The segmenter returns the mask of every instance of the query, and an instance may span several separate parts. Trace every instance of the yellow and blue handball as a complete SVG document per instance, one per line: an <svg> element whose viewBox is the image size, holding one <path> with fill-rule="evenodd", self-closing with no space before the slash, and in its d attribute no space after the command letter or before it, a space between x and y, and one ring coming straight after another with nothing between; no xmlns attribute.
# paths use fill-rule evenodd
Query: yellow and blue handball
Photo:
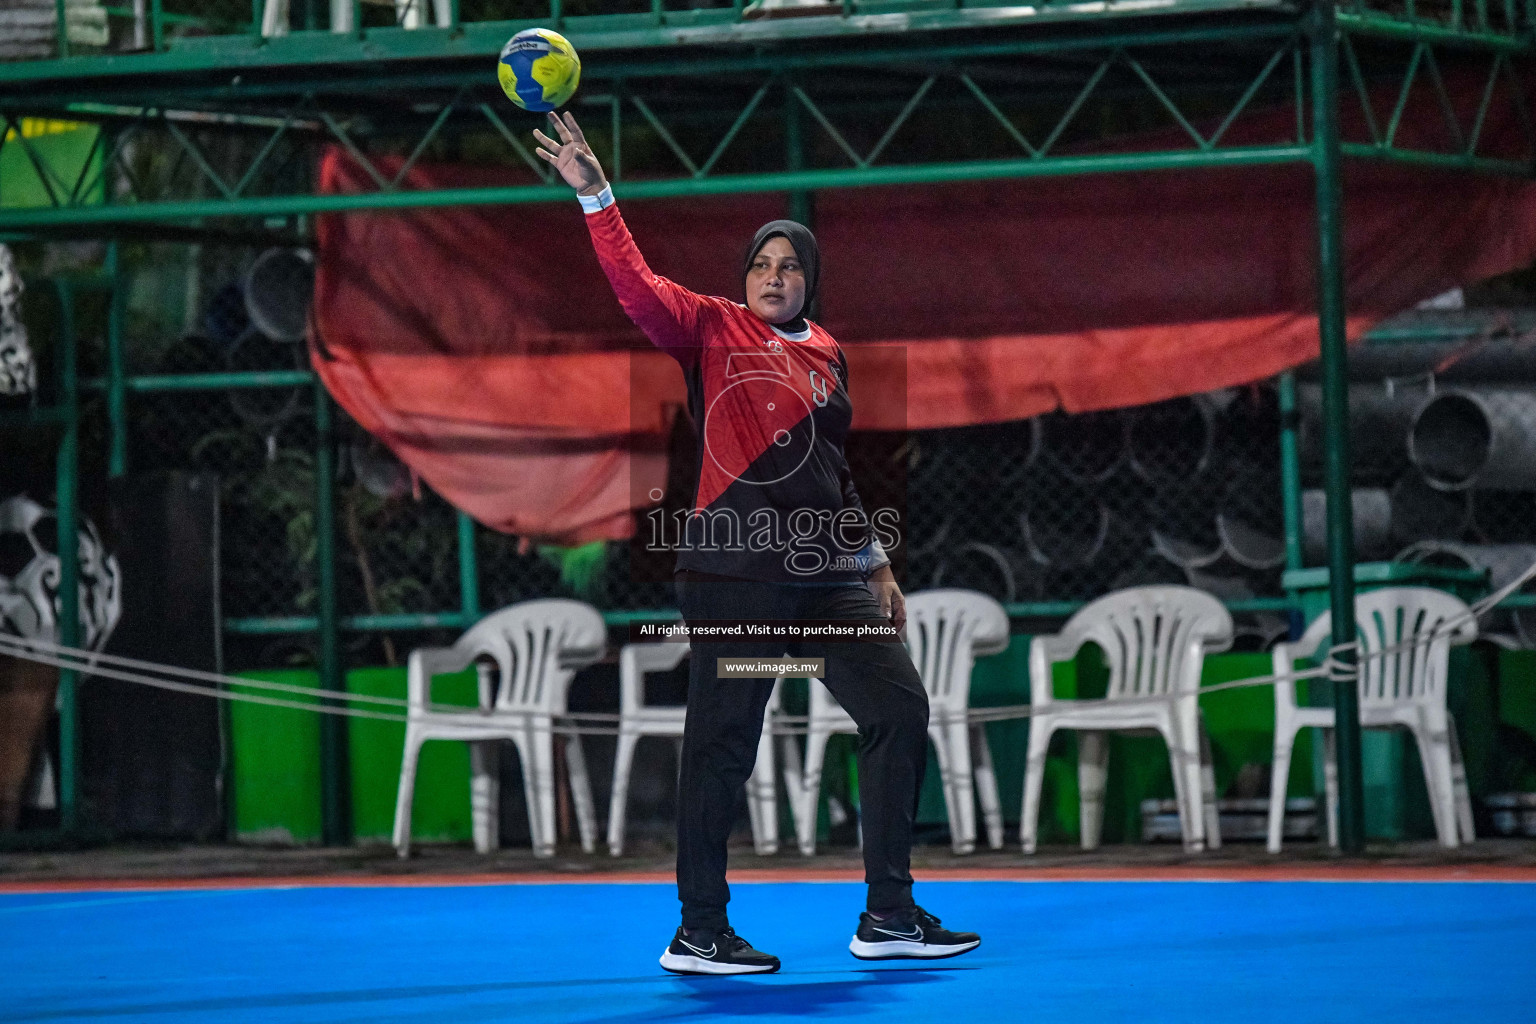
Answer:
<svg viewBox="0 0 1536 1024"><path fill-rule="evenodd" d="M580 76L580 62L575 50L568 40L558 33L545 28L531 28L520 32L511 38L501 51L497 69L500 85L513 103L526 110L537 112L549 111L567 102L577 89Z"/></svg>

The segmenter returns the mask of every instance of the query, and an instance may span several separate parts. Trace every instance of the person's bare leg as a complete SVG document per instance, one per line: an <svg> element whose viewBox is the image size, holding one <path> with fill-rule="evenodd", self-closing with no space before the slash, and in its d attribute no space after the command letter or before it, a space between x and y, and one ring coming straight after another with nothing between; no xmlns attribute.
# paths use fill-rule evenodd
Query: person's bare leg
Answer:
<svg viewBox="0 0 1536 1024"><path fill-rule="evenodd" d="M58 669L22 659L0 656L0 832L15 829L19 819L23 793L34 750L45 728L58 684Z"/></svg>

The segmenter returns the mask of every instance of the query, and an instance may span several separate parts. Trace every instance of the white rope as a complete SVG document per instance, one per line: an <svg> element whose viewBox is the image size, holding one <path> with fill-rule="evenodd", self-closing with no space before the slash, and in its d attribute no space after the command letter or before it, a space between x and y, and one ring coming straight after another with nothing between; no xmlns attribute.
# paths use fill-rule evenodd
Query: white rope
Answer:
<svg viewBox="0 0 1536 1024"><path fill-rule="evenodd" d="M407 707L409 703L406 699L345 692L266 680L235 677L209 672L68 647L41 639L19 639L0 632L0 647L5 647L5 653L20 657L28 656L17 651L17 646L36 647L55 656L89 659L90 665L61 667L78 667L85 672L102 675L94 666L97 662L206 682L221 686L241 686L344 700Z"/></svg>
<svg viewBox="0 0 1536 1024"><path fill-rule="evenodd" d="M1200 696L1229 690L1271 685L1282 680L1293 681L1325 677L1328 671L1324 666L1305 670L1232 680L1200 687L1197 691L1172 691L1160 694L1134 695L1123 697L1073 698L1062 701L1075 710L1098 705L1110 705L1121 707L1138 704L1156 704L1167 703L1189 695ZM967 721L999 721L1032 717L1037 712L1049 713L1052 709L1049 704L1040 708L1032 704L992 706L972 709L965 716Z"/></svg>
<svg viewBox="0 0 1536 1024"><path fill-rule="evenodd" d="M168 691L353 718L406 723L409 717L405 714L308 702L235 691L239 689L265 690L347 702L379 703L404 708L412 706L406 699L352 693L267 680L231 676L97 653L33 638L24 639L0 633L0 653L64 669L69 669ZM551 718L562 723L584 721L619 722L621 715L601 712L569 712L557 715L538 709L494 709L486 712L475 706L428 704L422 710L435 713L470 714L481 712L488 718L529 717ZM137 668L201 681L197 683L163 678L130 669ZM601 734L617 734L617 728Z"/></svg>
<svg viewBox="0 0 1536 1024"><path fill-rule="evenodd" d="M405 716L362 709L328 706L251 694L242 694L200 685L158 678L115 668L99 666L92 670L92 674L173 692L210 696L218 699L235 700L270 706L386 721L406 722ZM11 645L9 636L0 636L0 653L64 669L80 670L84 667L80 661ZM251 681L234 679L229 685L243 685ZM28 641L27 645L35 645L36 641Z"/></svg>
<svg viewBox="0 0 1536 1024"><path fill-rule="evenodd" d="M1247 678L1199 687L1198 696L1235 689L1273 685L1281 681L1295 681L1313 678L1327 678L1330 682L1353 685L1360 676L1359 656L1360 644L1358 640L1330 646L1319 668ZM1388 646L1367 655L1369 659L1378 659L1426 646L1454 634L1467 621L1475 621L1536 577L1536 561L1525 570L1492 593L1468 606L1468 610L1438 624L1435 628L1408 641ZM970 722L986 722L1030 718L1038 711L1050 710L1031 704L1019 704L970 709L964 717ZM1187 691L1172 691L1161 694L1116 697L1073 699L1071 705L1075 709L1098 705L1112 705L1119 707L1141 703L1167 703L1188 695Z"/></svg>
<svg viewBox="0 0 1536 1024"><path fill-rule="evenodd" d="M1536 562L1533 562L1526 570L1487 596L1469 605L1468 610L1440 623L1430 632L1417 636L1411 641L1389 646L1367 656L1371 658L1379 658L1428 645L1443 637L1451 636L1466 623L1480 618L1536 576ZM1360 644L1357 640L1334 645L1329 648L1323 663L1329 681L1353 685L1360 677L1359 657Z"/></svg>
<svg viewBox="0 0 1536 1024"><path fill-rule="evenodd" d="M407 724L410 716L388 711L295 700L240 690L295 694L332 701L414 709L409 699L354 693L261 679L237 677L69 647L38 638L22 638L0 633L0 654L164 690L260 705L370 720ZM549 720L553 732L572 735L619 735L623 715L603 712L569 712L558 714L536 709L484 709L473 706L426 704L425 712L465 715L478 712L489 720L534 717ZM1359 679L1359 640L1330 646L1320 667L1233 680L1198 688L1197 696L1243 688L1271 686L1278 682L1325 678L1334 683L1352 684ZM1457 631L1465 623L1481 617L1536 576L1535 563L1493 593L1468 606L1468 611L1438 624L1432 631L1368 654L1369 658L1381 658L1426 646ZM967 709L964 720L977 723L1028 718L1051 708L1030 703ZM1167 703L1189 695L1182 690L1165 693L1071 700L1074 708L1098 705L1126 706L1141 703ZM808 730L809 716L775 714L769 726L773 735L804 735ZM937 715L942 724L951 714L941 707Z"/></svg>
<svg viewBox="0 0 1536 1024"><path fill-rule="evenodd" d="M1337 645L1330 649L1324 659L1323 666L1324 675L1330 682L1338 684L1353 684L1358 682L1360 675L1360 668L1358 660L1358 642ZM1390 652L1385 649L1374 656L1384 655ZM1343 657L1346 652L1357 656L1351 657Z"/></svg>

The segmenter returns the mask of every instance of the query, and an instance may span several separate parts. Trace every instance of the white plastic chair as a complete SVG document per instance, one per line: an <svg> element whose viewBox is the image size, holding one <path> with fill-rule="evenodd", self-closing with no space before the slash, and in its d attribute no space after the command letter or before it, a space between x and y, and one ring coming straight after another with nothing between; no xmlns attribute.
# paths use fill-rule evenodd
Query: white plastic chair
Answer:
<svg viewBox="0 0 1536 1024"><path fill-rule="evenodd" d="M439 27L447 27L452 23L451 0L430 0L431 14L429 19L428 0L363 0L371 4L395 7L397 26L408 29L429 27L429 20ZM291 0L264 0L261 35L268 38L287 35ZM331 28L332 33L354 32L352 0L330 0Z"/></svg>
<svg viewBox="0 0 1536 1024"><path fill-rule="evenodd" d="M644 674L674 669L691 650L686 642L628 644L621 648L619 661L621 711L614 769L607 842L612 856L622 855L630 773L636 746L642 736L671 737L681 740L685 730L686 706L645 704L644 696ZM748 782L748 807L756 852L763 856L777 853L779 842L772 727L780 702L781 678L775 683L768 705L753 773Z"/></svg>
<svg viewBox="0 0 1536 1024"><path fill-rule="evenodd" d="M411 811L419 752L424 741L440 739L469 742L471 754L471 808L475 849L485 854L498 846L499 785L495 741L512 740L521 760L534 855L552 857L556 840L553 745L555 730L566 711L567 689L577 670L600 659L606 646L606 628L600 612L585 603L562 598L525 602L499 610L472 627L450 648L418 648L409 657L407 725L392 843L402 858L409 855ZM584 852L595 849L596 819L580 736L570 733L564 736L568 773ZM432 676L461 671L485 657L495 664L494 683L490 665L479 663L479 708L452 711L430 705Z"/></svg>
<svg viewBox="0 0 1536 1024"><path fill-rule="evenodd" d="M797 843L802 855L809 856L815 853L817 812L827 742L832 734L857 734L857 726L853 719L836 701L820 679L810 678L808 682L808 701L805 748L800 788L791 791L792 817L795 823Z"/></svg>
<svg viewBox="0 0 1536 1024"><path fill-rule="evenodd" d="M1182 586L1142 586L1115 592L1090 603L1070 618L1059 635L1034 636L1030 652L1031 718L1020 837L1026 854L1036 850L1040 801L1048 746L1053 732L1062 728L1080 730L1078 774L1081 804L1081 846L1096 849L1101 835L1109 731L1156 732L1168 746L1185 847L1191 851L1220 845L1209 751L1197 702L1204 655L1230 647L1233 630L1231 615L1221 603L1204 591ZM1104 700L1055 699L1052 689L1052 664L1073 659L1083 644L1098 643L1110 668L1108 686Z"/></svg>
<svg viewBox="0 0 1536 1024"><path fill-rule="evenodd" d="M959 589L938 589L911 594L907 599L906 646L927 692L930 706L929 736L934 744L942 778L953 848L958 853L972 853L976 840L975 806L979 797L991 848L1000 849L1003 844L1003 820L984 723L972 721L969 704L971 674L975 657L1005 651L1009 641L1009 621L1003 606L985 594ZM833 733L857 733L857 725L820 680L811 680L804 770L796 818L798 846L807 857L815 852L816 812L827 741Z"/></svg>
<svg viewBox="0 0 1536 1024"><path fill-rule="evenodd" d="M1360 593L1354 600L1359 648L1359 709L1362 728L1410 730L1418 747L1439 842L1447 848L1475 840L1470 798L1454 721L1445 704L1449 645L1469 643L1477 637L1477 623L1465 602L1443 591L1421 587L1393 587ZM1298 706L1293 680L1277 680L1275 687L1276 718L1267 843L1269 853L1280 852L1285 799L1294 742L1299 729L1311 727L1323 730L1327 836L1330 846L1338 846L1337 800L1338 794L1334 708ZM1273 671L1278 675L1293 672L1295 660L1325 653L1331 639L1331 615L1325 612L1293 644L1277 644L1273 650ZM1381 650L1401 645L1411 645L1396 653L1380 655Z"/></svg>

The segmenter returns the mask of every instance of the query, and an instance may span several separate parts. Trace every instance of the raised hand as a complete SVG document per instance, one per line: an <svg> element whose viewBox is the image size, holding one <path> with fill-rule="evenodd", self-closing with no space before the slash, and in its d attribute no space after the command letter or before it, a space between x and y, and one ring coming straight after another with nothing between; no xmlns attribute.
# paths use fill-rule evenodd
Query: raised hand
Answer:
<svg viewBox="0 0 1536 1024"><path fill-rule="evenodd" d="M594 155L573 115L568 111L561 117L552 111L546 116L561 141L557 142L536 129L532 132L538 144L537 155L555 167L565 182L584 195L595 195L601 192L608 184L600 164Z"/></svg>

